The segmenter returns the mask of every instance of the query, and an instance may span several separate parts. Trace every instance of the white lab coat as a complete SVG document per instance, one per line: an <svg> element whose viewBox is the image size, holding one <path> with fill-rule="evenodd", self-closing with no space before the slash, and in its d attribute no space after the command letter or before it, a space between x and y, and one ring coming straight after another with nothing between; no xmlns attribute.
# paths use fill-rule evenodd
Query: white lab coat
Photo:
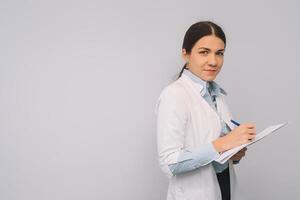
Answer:
<svg viewBox="0 0 300 200"><path fill-rule="evenodd" d="M201 145L212 141L218 138L221 131L220 117L232 128L234 128L230 122L231 118L230 112L224 100L224 96L216 97L217 109L218 114L205 100L201 95L199 91L199 87L186 75L182 74L180 78L165 88L158 99L156 108L157 118L157 143L158 147L159 163L162 170L169 178L169 185L168 189L167 200L221 200L221 193L215 171L209 159L207 162L208 164L192 171L174 176L167 165L176 163L179 155L182 151L195 148ZM231 186L231 200L235 200L236 180L233 164L229 161L230 178Z"/></svg>

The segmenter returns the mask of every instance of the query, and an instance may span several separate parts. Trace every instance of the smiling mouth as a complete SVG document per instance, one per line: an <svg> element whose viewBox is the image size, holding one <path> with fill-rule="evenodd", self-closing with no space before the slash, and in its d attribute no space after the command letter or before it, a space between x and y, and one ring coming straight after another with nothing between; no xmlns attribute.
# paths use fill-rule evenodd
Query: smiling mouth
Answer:
<svg viewBox="0 0 300 200"><path fill-rule="evenodd" d="M214 72L218 70L216 70L205 70L203 71Z"/></svg>

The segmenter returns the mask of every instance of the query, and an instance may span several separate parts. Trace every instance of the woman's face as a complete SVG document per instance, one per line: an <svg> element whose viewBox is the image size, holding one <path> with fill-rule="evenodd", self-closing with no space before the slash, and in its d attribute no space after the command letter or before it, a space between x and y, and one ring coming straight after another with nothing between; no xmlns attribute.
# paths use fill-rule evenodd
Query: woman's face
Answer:
<svg viewBox="0 0 300 200"><path fill-rule="evenodd" d="M219 38L213 35L208 35L210 36L205 36L198 40L192 49L189 55L184 48L182 51L182 55L187 63L187 68L193 73L203 80L207 81L211 81L215 79L217 75L220 71L222 67L224 58L223 59L225 49L225 45L223 41Z"/></svg>

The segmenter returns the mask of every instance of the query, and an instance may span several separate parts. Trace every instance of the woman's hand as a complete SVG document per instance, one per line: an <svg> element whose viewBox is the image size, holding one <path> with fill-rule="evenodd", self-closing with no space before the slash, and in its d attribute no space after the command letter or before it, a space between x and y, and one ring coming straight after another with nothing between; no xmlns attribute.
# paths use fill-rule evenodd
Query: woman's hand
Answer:
<svg viewBox="0 0 300 200"><path fill-rule="evenodd" d="M232 157L230 159L234 161L238 161L243 157L244 157L247 150L247 147L245 147L238 152Z"/></svg>
<svg viewBox="0 0 300 200"><path fill-rule="evenodd" d="M250 142L254 139L256 134L255 125L251 123L244 123L246 124L242 124L234 129L226 135L222 137L217 139L218 140L213 141L213 144L215 148L218 152L223 152L230 149L240 145L245 144Z"/></svg>

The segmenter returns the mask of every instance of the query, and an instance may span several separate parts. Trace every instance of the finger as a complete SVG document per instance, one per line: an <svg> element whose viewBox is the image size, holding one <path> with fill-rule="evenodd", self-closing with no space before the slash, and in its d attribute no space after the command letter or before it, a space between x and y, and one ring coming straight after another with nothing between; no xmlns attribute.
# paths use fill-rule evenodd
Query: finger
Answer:
<svg viewBox="0 0 300 200"><path fill-rule="evenodd" d="M246 132L248 134L255 135L256 133L255 129L247 129Z"/></svg>
<svg viewBox="0 0 300 200"><path fill-rule="evenodd" d="M253 129L255 128L255 125L252 123L244 123L243 125L248 128Z"/></svg>
<svg viewBox="0 0 300 200"><path fill-rule="evenodd" d="M237 154L237 156L239 159L245 156L245 152L241 152Z"/></svg>
<svg viewBox="0 0 300 200"><path fill-rule="evenodd" d="M245 155L245 151L241 151L236 154L240 157Z"/></svg>
<svg viewBox="0 0 300 200"><path fill-rule="evenodd" d="M246 152L247 150L247 148L245 146L244 148L239 151L242 152Z"/></svg>
<svg viewBox="0 0 300 200"><path fill-rule="evenodd" d="M253 135L247 135L247 139L250 140L252 140L257 136Z"/></svg>
<svg viewBox="0 0 300 200"><path fill-rule="evenodd" d="M245 156L243 155L236 155L231 158L234 160L239 160L243 157Z"/></svg>
<svg viewBox="0 0 300 200"><path fill-rule="evenodd" d="M233 156L232 159L235 160L239 160L239 157L237 156Z"/></svg>
<svg viewBox="0 0 300 200"><path fill-rule="evenodd" d="M243 137L246 143L251 141L254 140L255 136L256 135L244 135L244 137Z"/></svg>
<svg viewBox="0 0 300 200"><path fill-rule="evenodd" d="M235 154L239 155L247 150L242 149Z"/></svg>

